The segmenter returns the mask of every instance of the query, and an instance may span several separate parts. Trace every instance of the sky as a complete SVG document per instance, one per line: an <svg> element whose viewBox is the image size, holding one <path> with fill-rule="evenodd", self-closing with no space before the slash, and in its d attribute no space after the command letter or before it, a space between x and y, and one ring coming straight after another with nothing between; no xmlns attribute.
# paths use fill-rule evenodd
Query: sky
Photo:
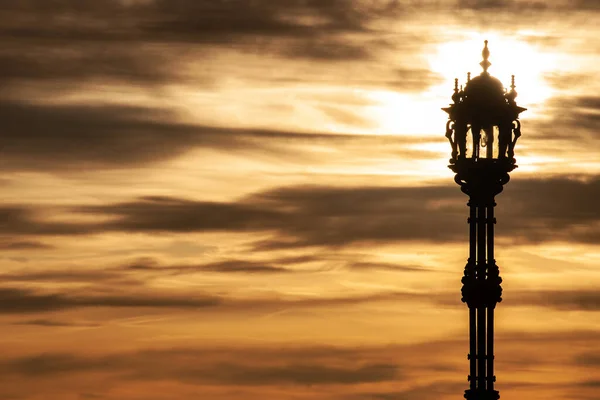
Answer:
<svg viewBox="0 0 600 400"><path fill-rule="evenodd" d="M489 40L491 73L508 87L514 73L523 131L515 150L518 167L497 200L496 257L503 280L503 300L496 309L496 386L504 400L598 399L600 388L600 84L600 3L596 0L0 0L0 355L0 399L225 400L442 400L460 398L468 385L468 311L460 299L461 278L468 253L467 201L447 167L451 149L444 135L447 115L439 108L448 106L456 77L464 84L468 72L479 75L483 40Z"/></svg>

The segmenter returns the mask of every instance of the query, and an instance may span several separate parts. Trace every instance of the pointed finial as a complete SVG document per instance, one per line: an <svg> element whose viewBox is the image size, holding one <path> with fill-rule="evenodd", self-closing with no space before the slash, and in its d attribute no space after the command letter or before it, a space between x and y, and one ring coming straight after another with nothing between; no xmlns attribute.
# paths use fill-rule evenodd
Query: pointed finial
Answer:
<svg viewBox="0 0 600 400"><path fill-rule="evenodd" d="M467 82L470 82L471 78L471 72L468 72L467 75Z"/></svg>
<svg viewBox="0 0 600 400"><path fill-rule="evenodd" d="M459 103L461 95L460 95L458 87L458 78L456 78L455 81L454 94L452 95L452 99L455 103Z"/></svg>
<svg viewBox="0 0 600 400"><path fill-rule="evenodd" d="M482 52L483 61L480 64L484 70L484 73L487 73L487 69L491 66L491 64L488 60L489 58L490 52L488 48L488 40L485 40L484 43L485 44L484 48Z"/></svg>
<svg viewBox="0 0 600 400"><path fill-rule="evenodd" d="M516 88L515 81L515 75L512 75L511 78L511 91L506 94L506 98L508 99L510 105L511 104L516 105L515 100L516 96L517 98L517 93L515 89Z"/></svg>

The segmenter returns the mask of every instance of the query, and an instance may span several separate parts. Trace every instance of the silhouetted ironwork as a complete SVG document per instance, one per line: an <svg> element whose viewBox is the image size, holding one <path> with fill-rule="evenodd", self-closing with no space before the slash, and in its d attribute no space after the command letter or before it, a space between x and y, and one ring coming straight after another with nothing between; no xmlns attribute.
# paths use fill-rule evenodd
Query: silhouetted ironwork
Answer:
<svg viewBox="0 0 600 400"><path fill-rule="evenodd" d="M500 396L494 385L496 378L494 374L494 309L502 299L501 279L494 255L495 196L503 191L503 186L510 180L509 172L517 168L513 150L520 135L519 114L527 109L516 105L515 79L513 74L509 91L503 88L502 83L487 72L490 65L487 39L482 54L483 60L480 64L484 71L472 80L469 72L464 90L456 78L452 105L442 109L450 115L446 128L446 136L450 142L452 153L449 168L456 173L454 180L469 197L470 214L468 219L470 240L469 255L462 280L462 300L469 307L469 352L470 372L468 378L470 385L464 396L468 400L497 400ZM480 154L482 147L486 152ZM470 138L471 142L470 150L468 144Z"/></svg>

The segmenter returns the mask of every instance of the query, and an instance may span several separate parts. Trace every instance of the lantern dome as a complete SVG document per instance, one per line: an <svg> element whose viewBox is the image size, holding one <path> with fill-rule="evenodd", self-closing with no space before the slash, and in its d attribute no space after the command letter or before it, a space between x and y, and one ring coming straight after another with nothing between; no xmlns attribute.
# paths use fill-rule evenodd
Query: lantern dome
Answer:
<svg viewBox="0 0 600 400"><path fill-rule="evenodd" d="M520 123L518 119L520 113L527 109L517 106L515 100L516 96L514 74L511 83L511 90L507 92L501 81L489 74L487 70L491 65L489 58L488 42L486 39L484 48L482 52L483 60L480 64L484 70L480 75L472 79L469 72L466 85L459 90L458 79L455 80L454 94L452 96L453 104L443 109L449 114L446 136L452 145L452 155L451 164L460 159L469 159L476 162L481 158L491 159L508 159L513 162L513 152L516 140L520 135ZM467 150L468 134L470 130L472 149ZM480 155L480 147L486 147L485 152Z"/></svg>

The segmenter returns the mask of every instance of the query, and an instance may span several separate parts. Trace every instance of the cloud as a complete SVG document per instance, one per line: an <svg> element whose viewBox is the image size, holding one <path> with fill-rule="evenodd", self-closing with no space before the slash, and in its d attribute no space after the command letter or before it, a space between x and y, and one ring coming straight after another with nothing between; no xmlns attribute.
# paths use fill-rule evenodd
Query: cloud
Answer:
<svg viewBox="0 0 600 400"><path fill-rule="evenodd" d="M104 224L104 228L99 226L98 229L132 231L164 231L183 232L206 231L249 231L267 229L278 225L277 219L283 215L277 211L251 204L237 203L225 203L196 201L165 197L146 197L133 202L116 204L112 206L103 206L81 207L76 210L83 213L102 214L114 216L114 221ZM166 212L162 215L156 213L162 211Z"/></svg>
<svg viewBox="0 0 600 400"><path fill-rule="evenodd" d="M167 159L183 153L194 132L190 127L158 121L161 116L168 119L167 115L156 110L133 107L101 106L64 106L40 105L6 102L1 107L0 116L8 121L3 144L3 158L7 168L28 169L65 169L69 168L86 169L122 166L128 166ZM157 120L150 120L147 115L153 115Z"/></svg>
<svg viewBox="0 0 600 400"><path fill-rule="evenodd" d="M364 22L371 15L370 10L378 8L374 6L369 7L363 2L352 2L348 0L332 0L327 2L294 0L285 0L275 3L264 0L249 2L245 1L203 0L199 1L183 0L158 0L144 7L144 11L152 16L153 20L145 25L145 32L160 37L175 37L179 40L198 40L203 37L209 40L223 40L236 35L291 36L306 36L311 37L327 33L364 31Z"/></svg>
<svg viewBox="0 0 600 400"><path fill-rule="evenodd" d="M252 198L258 205L262 202L272 210L294 210L292 216L282 215L278 238L264 246L307 245L342 245L357 242L387 242L405 240L421 240L439 242L466 241L465 220L467 209L464 205L466 198L458 195L454 186L431 186L431 187L341 188L310 187L277 189L266 193L260 193ZM497 234L522 243L532 243L556 240L574 240L587 243L596 243L600 237L600 216L594 200L600 196L600 180L596 178L581 180L565 178L550 178L542 180L535 179L517 180L508 184L504 192L498 198L497 216L499 220ZM289 241L281 240L287 236L291 237Z"/></svg>
<svg viewBox="0 0 600 400"><path fill-rule="evenodd" d="M281 384L309 385L336 384L353 384L391 381L399 378L398 367L392 364L369 364L357 367L335 367L311 364L302 364L265 367L239 366L226 364L221 366L221 373L213 373L211 378L219 384L250 385ZM197 377L194 373L192 379ZM183 376L189 375L184 372Z"/></svg>
<svg viewBox="0 0 600 400"><path fill-rule="evenodd" d="M282 215L278 238L264 246L307 245L342 245L357 242L387 242L403 240L421 240L439 242L466 241L465 220L467 209L464 205L466 198L458 195L455 186L431 186L427 187L326 188L322 187L284 188L258 194L251 198L257 205L262 202L272 210L293 210L292 216ZM497 234L522 243L532 243L557 240L574 240L587 243L596 243L600 238L600 215L594 201L600 196L600 180L596 178L585 180L562 178L543 179L522 179L509 183L504 191L498 198L497 216L499 220ZM285 240L286 236L291 237L289 242Z"/></svg>
<svg viewBox="0 0 600 400"><path fill-rule="evenodd" d="M582 330L533 331L510 331L499 335L499 339L508 343L513 342L521 342L518 344L530 347L532 343L568 342L593 342L600 339L600 330L589 329L589 330L582 329Z"/></svg>
<svg viewBox="0 0 600 400"><path fill-rule="evenodd" d="M280 55L288 57L330 60L369 58L369 48L344 37L348 33L366 33L369 21L381 15L385 8L374 4L344 0L317 1L285 0L274 2L266 0L247 1L227 0L162 0L125 3L119 0L105 0L102 6L73 0L59 0L48 7L38 2L3 3L0 21L0 41L3 45L0 54L0 80L7 82L40 81L63 81L80 82L84 80L114 80L136 84L161 83L182 78L181 69L174 67L184 64L192 46L196 49L207 49L220 46Z"/></svg>
<svg viewBox="0 0 600 400"><path fill-rule="evenodd" d="M153 260L142 259L121 268L125 270L137 271L160 272L175 274L185 274L205 272L234 273L279 273L292 272L292 270L287 268L274 265L282 261L277 260L268 262L263 262L244 260L237 260L233 259L220 261L197 265L159 265Z"/></svg>
<svg viewBox="0 0 600 400"><path fill-rule="evenodd" d="M507 292L503 292L501 307L540 307L553 309L559 311L572 311L595 312L600 311L600 294L590 290L582 289L577 290L514 290ZM452 293L440 293L431 294L430 300L441 306L449 307L464 306L460 303L459 298Z"/></svg>
<svg viewBox="0 0 600 400"><path fill-rule="evenodd" d="M11 273L0 276L6 282L24 282L29 283L56 282L64 284L88 283L84 288L56 290L52 292L15 287L0 287L0 313L8 314L29 313L44 313L63 310L94 307L125 308L168 308L182 311L194 309L217 308L223 313L253 310L331 308L381 302L402 303L421 302L443 307L462 307L458 295L453 292L382 291L368 294L356 293L315 297L285 298L276 295L243 298L224 295L194 294L174 292L152 288L144 284L148 277L138 276L139 272L173 275L201 273L240 273L265 274L301 272L291 268L265 266L261 263L235 261L231 260L200 265L160 265L144 261L104 271L97 270L85 271L59 271ZM513 307L535 306L555 309L561 311L600 311L600 296L592 291L582 290L533 290L512 292L504 295L504 306ZM349 263L351 269L385 269L396 272L409 271L424 271L420 268L370 263ZM134 280L128 272L136 273Z"/></svg>
<svg viewBox="0 0 600 400"><path fill-rule="evenodd" d="M3 222L0 226L0 234L33 235L44 235L48 234L55 235L69 235L86 233L89 230L84 226L80 226L70 223L62 223L42 222L40 214L44 214L40 210L32 207L20 206L0 206L0 218Z"/></svg>
<svg viewBox="0 0 600 400"><path fill-rule="evenodd" d="M135 26L143 21L143 16L137 15L134 10L122 6L119 0L106 0L100 8L91 3L84 3L73 0L61 0L50 3L36 1L30 2L3 2L0 20L0 42L2 46L0 53L0 79L5 85L11 83L21 85L31 82L39 83L50 82L56 87L69 82L80 85L89 81L117 81L141 84L164 82L177 76L177 69L171 67L176 51L165 47L147 46Z"/></svg>
<svg viewBox="0 0 600 400"><path fill-rule="evenodd" d="M0 251L5 250L5 251L22 250L31 250L29 251L38 250L45 250L52 249L55 247L45 243L37 241L25 240L20 241L0 241ZM0 215L2 212L0 210Z"/></svg>
<svg viewBox="0 0 600 400"><path fill-rule="evenodd" d="M600 353L590 352L592 353L586 353L578 355L574 358L575 364L586 367L595 368L600 367Z"/></svg>
<svg viewBox="0 0 600 400"><path fill-rule="evenodd" d="M594 204L600 193L600 179L594 176L589 178L577 177L561 177L545 179L516 180L510 183L499 199L504 205L500 212L504 212L506 216L503 223L506 227L506 232L516 236L520 240L528 242L537 242L550 239L559 240L574 240L587 243L596 243L600 237L599 223L600 213Z"/></svg>
<svg viewBox="0 0 600 400"><path fill-rule="evenodd" d="M534 147L543 149L549 143L554 145L547 151L556 153L567 146L575 151L584 153L591 146L596 146L600 137L597 133L597 128L600 124L600 96L566 96L552 99L545 106L544 112L547 116L546 120L530 121L530 136L535 142ZM588 80L592 77L579 74L564 76L564 82L562 76L548 78L551 83L558 87L564 85L574 90L579 86L583 88L590 86Z"/></svg>
<svg viewBox="0 0 600 400"><path fill-rule="evenodd" d="M4 365L13 370L13 374L37 377L47 375L53 375L53 376L76 372L83 373L104 368L110 366L110 359L87 359L68 354L61 354L56 353L52 354L43 354L29 357L25 357L15 360Z"/></svg>
<svg viewBox="0 0 600 400"><path fill-rule="evenodd" d="M101 326L100 324L88 323L83 323L68 321L62 321L47 319L36 319L32 320L21 321L13 323L13 325L27 326L48 327L97 327Z"/></svg>
<svg viewBox="0 0 600 400"><path fill-rule="evenodd" d="M48 81L55 83L97 81L112 81L140 85L170 82L189 78L185 67L192 53L214 49L233 49L274 56L317 61L351 61L373 59L383 50L393 51L401 43L422 44L432 40L423 35L397 40L393 47L381 40L381 24L429 16L436 12L461 10L521 12L525 10L599 10L595 0L554 2L495 0L422 1L376 1L330 0L326 1L282 0L275 2L267 0L163 0L126 2L119 0L105 0L102 7L75 0L52 1L51 8L40 2L4 2L0 19L0 80L5 83L15 83ZM213 79L201 77L207 83Z"/></svg>
<svg viewBox="0 0 600 400"><path fill-rule="evenodd" d="M281 46L280 54L292 58L302 58L314 61L339 61L366 60L373 57L372 48L378 49L378 46L370 45L367 43L352 43L342 39L323 41L319 39L314 40L304 40L299 43L292 42L287 46Z"/></svg>
<svg viewBox="0 0 600 400"><path fill-rule="evenodd" d="M595 133L600 125L600 96L583 96L575 98L575 103L574 112L569 120L569 122L575 126L581 127L592 133ZM594 139L600 139L600 137L594 136Z"/></svg>
<svg viewBox="0 0 600 400"><path fill-rule="evenodd" d="M465 201L450 187L410 188L348 188L301 187L297 188L284 188L256 194L232 203L203 202L170 198L144 198L133 202L102 206L80 207L76 211L110 216L112 220L98 229L125 231L169 231L173 232L226 231L278 231L278 236L295 241L297 245L341 245L362 240L415 240L422 239L437 240L458 234L458 230L449 229L450 233L434 229L437 223L452 225L454 212L437 214L434 219L423 218L417 211L426 210L428 200L433 204L441 193L453 193L459 204Z"/></svg>
<svg viewBox="0 0 600 400"><path fill-rule="evenodd" d="M152 110L128 107L48 106L28 104L6 103L1 106L1 113L8 121L4 150L6 162L24 168L51 168L52 164L67 169L75 163L82 167L87 163L89 167L111 164L122 165L141 163L175 155L184 151L183 136L189 136L191 131L183 132L174 126L163 125L159 122L144 121L144 115ZM175 139L170 141L166 131L170 131Z"/></svg>
<svg viewBox="0 0 600 400"><path fill-rule="evenodd" d="M9 288L0 288L0 313L9 314L37 313L79 308L94 307L133 308L168 308L193 309L216 306L220 303L217 298L209 296L167 296L156 293L150 294L103 294L95 295L86 293L76 292L66 294L60 293L53 293L47 294L27 289Z"/></svg>
<svg viewBox="0 0 600 400"><path fill-rule="evenodd" d="M47 82L51 82L55 85L79 82L81 84L87 81L106 82L120 81L138 85L145 84L165 83L170 80L182 79L178 69L172 67L172 60L167 53L141 47L132 52L132 47L121 44L113 44L109 52L103 45L95 43L84 45L73 43L62 43L54 48L42 43L38 44L14 44L6 45L0 53L0 81L7 83L13 83L34 82L38 84ZM22 47L28 47L25 52Z"/></svg>
<svg viewBox="0 0 600 400"><path fill-rule="evenodd" d="M581 386L593 388L600 388L600 380L587 380L580 383Z"/></svg>
<svg viewBox="0 0 600 400"><path fill-rule="evenodd" d="M0 279L6 282L47 282L70 283L98 283L116 285L128 285L126 286L141 285L140 281L134 278L126 276L115 271L101 269L87 269L82 268L78 269L48 269L31 271L29 270L21 270L8 273L0 274Z"/></svg>
<svg viewBox="0 0 600 400"><path fill-rule="evenodd" d="M462 393L465 389L465 385L461 382L449 381L442 381L436 378L436 382L430 384L418 385L411 385L408 389L390 392L389 391L362 393L356 394L347 398L350 400L400 400L415 399L424 400L440 398L449 393Z"/></svg>
<svg viewBox="0 0 600 400"><path fill-rule="evenodd" d="M384 291L366 294L354 294L307 297L287 298L274 294L255 297L230 296L223 294L216 295L164 290L144 286L139 283L144 280L137 280L132 283L123 278L117 281L117 286L112 280L96 281L93 274L79 276L75 282L71 276L56 277L51 273L47 273L56 281L62 283L89 283L83 287L56 289L51 292L38 289L31 289L29 285L23 288L16 286L0 287L0 314L50 313L57 311L101 307L117 309L128 308L169 309L183 311L193 310L198 312L204 309L217 309L223 313L233 313L241 311L266 311L287 309L334 308L361 304L383 302L432 302L439 305L453 307L460 304L456 294L403 291ZM39 283L48 281L44 273L39 276L25 274L12 278L8 275L6 281L15 282ZM253 273L267 273L282 272L268 270ZM158 272L154 268L151 272Z"/></svg>
<svg viewBox="0 0 600 400"><path fill-rule="evenodd" d="M562 108L555 114L556 120L560 121L567 126L581 129L587 134L592 134L595 141L600 138L595 135L600 124L600 96L578 96L568 100L559 105L554 105Z"/></svg>
<svg viewBox="0 0 600 400"><path fill-rule="evenodd" d="M230 152L255 152L257 156L272 155L279 159L322 162L321 158L302 147L319 145L334 148L340 151L359 146L364 149L368 147L379 150L378 156L392 152L397 156L411 151L405 146L419 139L408 137L390 137L384 138L367 135L308 133L270 130L216 127L183 123L169 110L143 107L108 105L55 105L29 104L16 101L0 101L0 119L5 121L2 146L2 160L4 168L9 170L76 171L86 171L102 169L136 167L173 159L195 149L213 149Z"/></svg>
<svg viewBox="0 0 600 400"><path fill-rule="evenodd" d="M506 11L523 13L525 11L550 12L563 11L577 11L584 10L591 11L600 10L598 3L593 0L554 0L550 1L530 0L451 0L445 4L453 4L463 10L468 9L482 12L495 11ZM525 18L530 17L526 13Z"/></svg>
<svg viewBox="0 0 600 400"><path fill-rule="evenodd" d="M349 268L355 270L385 270L397 272L430 272L434 270L426 268L421 266L413 265L400 265L391 263L379 262L353 262L349 264Z"/></svg>
<svg viewBox="0 0 600 400"><path fill-rule="evenodd" d="M554 308L560 310L570 311L574 310L581 311L600 311L600 293L595 291L580 289L582 290L566 290L562 291L554 290L530 291L522 292L513 292L508 295L504 295L507 305L516 306L537 306Z"/></svg>
<svg viewBox="0 0 600 400"><path fill-rule="evenodd" d="M229 260L206 264L201 266L201 270L209 272L226 272L233 273L237 272L256 273L266 273L289 272L287 269L280 267L273 266L263 262L256 262L240 260Z"/></svg>
<svg viewBox="0 0 600 400"><path fill-rule="evenodd" d="M515 11L519 9L523 10L526 9L535 9L540 11L549 8L547 2L527 0L458 0L458 6L463 9L469 9L485 11L488 10L510 10Z"/></svg>
<svg viewBox="0 0 600 400"><path fill-rule="evenodd" d="M35 353L3 359L0 363L0 372L12 379L51 378L57 381L79 378L92 373L96 381L100 375L113 384L125 385L133 383L176 382L194 385L211 385L225 388L236 387L241 389L278 386L300 388L312 385L321 387L328 386L326 398L369 399L422 398L424 396L440 396L456 392L459 384L466 390L466 384L456 383L456 374L468 372L468 362L458 355L464 354L467 338L462 336L408 344L348 346L304 345L274 345L198 346L151 350L147 349L99 354L87 351L80 353ZM590 337L577 331L529 335L525 332L511 332L511 340L504 334L497 338L505 361L497 366L503 371L503 387L513 389L522 387L522 373L537 370L542 366L551 367L556 365L558 357L569 356ZM526 365L519 365L519 355L534 361ZM418 377L430 377L435 383L425 384ZM575 360L560 364L576 367L580 361ZM535 345L526 341L534 336L540 339ZM572 387L563 381L557 391ZM375 386L363 384L385 382L391 385ZM555 348L552 355L546 351L547 347ZM568 337L571 341L568 346L562 340ZM524 342L518 339L524 335Z"/></svg>
<svg viewBox="0 0 600 400"><path fill-rule="evenodd" d="M204 395L223 400L234 398L260 399L292 392L300 398L345 400L430 399L455 395L467 388L468 361L465 356L468 340L465 333L436 340L405 344L342 346L303 344L221 344L205 343L156 349L109 350L89 346L62 352L48 352L30 351L25 354L12 352L0 361L0 373L11 385L3 385L0 394L8 390L25 398L31 394L31 385L19 384L35 380L38 393L49 385L55 395L66 397L78 392L92 392L111 397L130 399L130 393L147 398L185 399L187 393ZM516 395L532 390L541 395L561 396L576 388L580 397L592 399L596 388L593 384L581 385L581 375L566 376L558 385L523 383L524 374L535 373L542 369L578 368L573 357L582 347L598 339L598 332L562 331L558 332L503 332L497 338L497 371L503 375L498 387L508 396L508 391ZM521 364L521 359L530 363Z"/></svg>
<svg viewBox="0 0 600 400"><path fill-rule="evenodd" d="M319 359L323 360L315 350L308 349L308 357L292 352L267 350L272 353L261 356L259 351L248 349L240 349L248 358L236 360L230 348L222 357L207 349L175 349L160 351L144 351L103 356L81 356L65 353L48 353L14 359L1 363L0 367L6 374L30 377L73 375L80 375L91 372L117 372L130 379L139 380L174 380L194 384L230 385L243 386L268 385L327 385L331 384L350 385L362 383L391 381L401 379L398 366L391 363L375 363L355 362L350 365L344 365L338 362L318 363ZM324 350L325 354L330 353L335 361L335 351ZM164 367L159 369L152 367L157 361ZM274 359L274 354L279 354L283 359ZM342 349L339 354L344 358Z"/></svg>
<svg viewBox="0 0 600 400"><path fill-rule="evenodd" d="M4 206L0 211L8 222L1 227L2 233L18 235L72 235L108 232L136 232L141 233L164 232L179 233L202 232L254 232L273 233L273 238L255 242L258 249L269 249L291 247L335 247L353 244L386 243L401 241L457 242L466 240L466 199L454 185L417 187L342 187L308 186L276 188L254 194L229 202L202 201L171 197L144 197L125 202L94 206L82 205L69 208L70 215L85 214L101 217L105 222L89 223L45 222L40 210L33 207ZM497 235L522 243L538 243L546 241L576 241L584 243L597 243L600 239L600 218L595 201L600 195L600 178L563 177L542 179L519 179L509 183L498 199L497 216L498 220Z"/></svg>

